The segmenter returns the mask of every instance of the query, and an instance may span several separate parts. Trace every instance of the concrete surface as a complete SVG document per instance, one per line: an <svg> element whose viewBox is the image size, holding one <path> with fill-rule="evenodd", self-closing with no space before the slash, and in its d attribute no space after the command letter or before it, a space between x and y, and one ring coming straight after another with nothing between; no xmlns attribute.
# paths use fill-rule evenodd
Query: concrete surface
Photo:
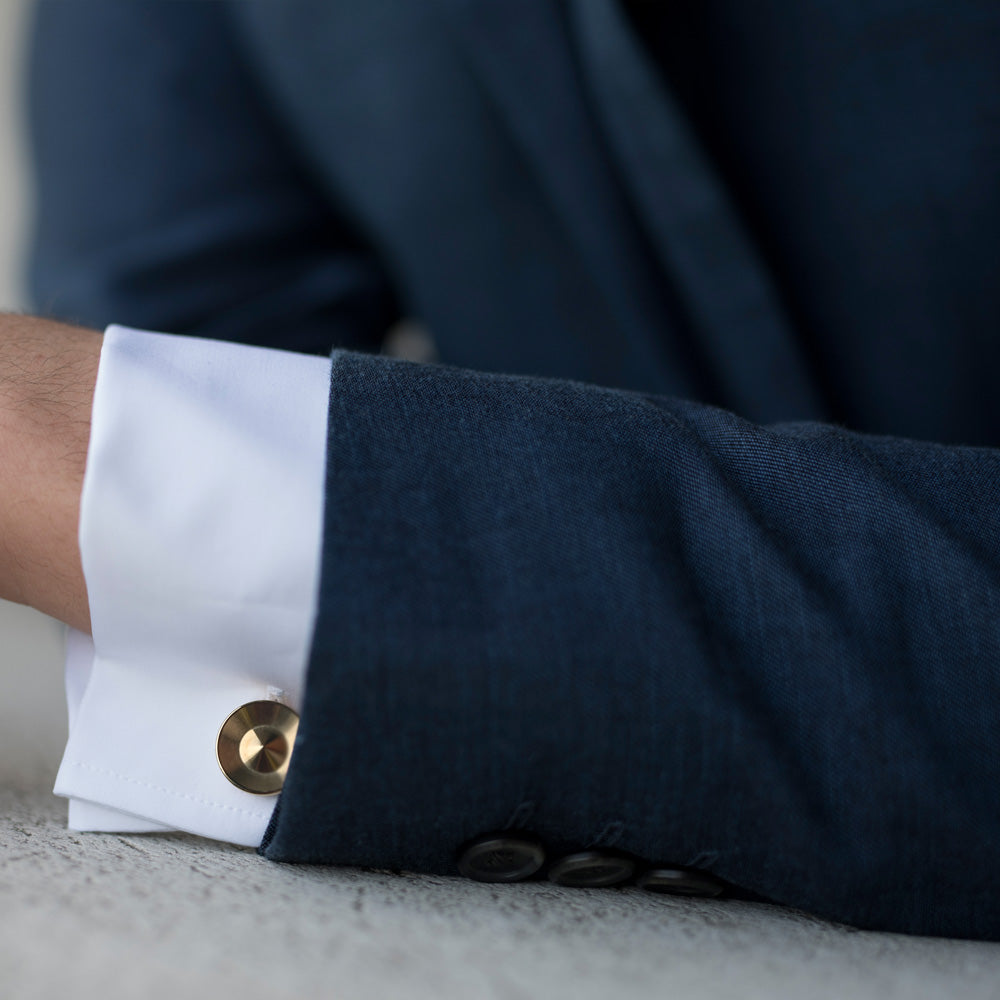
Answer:
<svg viewBox="0 0 1000 1000"><path fill-rule="evenodd" d="M455 880L341 870L296 868L265 863L252 852L182 836L74 835L65 830L65 806L49 794L65 730L61 685L60 628L35 613L0 602L0 732L3 736L0 762L0 1000L237 997L241 1000L324 997L352 1000L395 998L577 999L856 998L860 1000L1000 997L1000 946L856 932L773 907L737 903L671 900L634 891L566 891L545 884L496 888ZM19 307L20 240L27 211L21 146L16 142L16 79L24 2L0 0L0 309Z"/></svg>

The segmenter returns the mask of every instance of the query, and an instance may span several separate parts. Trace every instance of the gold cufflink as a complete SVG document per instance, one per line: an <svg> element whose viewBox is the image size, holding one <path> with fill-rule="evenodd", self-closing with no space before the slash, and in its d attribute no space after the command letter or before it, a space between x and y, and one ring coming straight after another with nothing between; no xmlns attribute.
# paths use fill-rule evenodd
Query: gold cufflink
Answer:
<svg viewBox="0 0 1000 1000"><path fill-rule="evenodd" d="M243 705L229 716L220 730L217 743L217 758L222 771L231 783L250 793L264 795L278 793L283 786L298 729L299 716L284 704L274 701L255 701Z"/></svg>

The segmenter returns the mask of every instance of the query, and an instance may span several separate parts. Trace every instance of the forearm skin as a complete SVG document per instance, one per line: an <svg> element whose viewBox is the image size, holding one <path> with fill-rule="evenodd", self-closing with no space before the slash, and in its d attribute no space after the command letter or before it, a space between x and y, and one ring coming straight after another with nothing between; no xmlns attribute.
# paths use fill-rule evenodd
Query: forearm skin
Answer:
<svg viewBox="0 0 1000 1000"><path fill-rule="evenodd" d="M19 315L4 315L0 317L0 597L29 605L83 631L90 632L90 615L78 543L79 506L89 440L91 412L102 338L94 331Z"/></svg>

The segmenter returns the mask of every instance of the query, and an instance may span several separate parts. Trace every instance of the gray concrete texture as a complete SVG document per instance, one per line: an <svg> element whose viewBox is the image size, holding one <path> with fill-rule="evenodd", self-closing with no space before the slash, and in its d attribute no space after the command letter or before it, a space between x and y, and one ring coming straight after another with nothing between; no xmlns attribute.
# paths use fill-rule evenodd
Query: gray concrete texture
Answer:
<svg viewBox="0 0 1000 1000"><path fill-rule="evenodd" d="M630 890L565 890L546 884L495 888L454 879L269 864L250 851L185 836L80 835L65 830L65 805L49 794L66 729L61 688L62 631L54 623L22 608L0 603L1 734L0 775L0 999L227 997L245 1000L313 997L380 998L574 998L901 998L1000 998L1000 946L858 932L775 907L727 902L673 900ZM0 0L0 246L0 308L18 308L26 177L15 123L24 3ZM150 738L184 738L169 731Z"/></svg>

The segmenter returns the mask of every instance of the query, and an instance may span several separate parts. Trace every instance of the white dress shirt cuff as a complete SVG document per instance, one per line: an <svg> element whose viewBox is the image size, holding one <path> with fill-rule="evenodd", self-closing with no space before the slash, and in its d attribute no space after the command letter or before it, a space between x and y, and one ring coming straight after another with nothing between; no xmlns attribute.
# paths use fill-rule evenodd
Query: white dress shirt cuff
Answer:
<svg viewBox="0 0 1000 1000"><path fill-rule="evenodd" d="M230 784L216 761L216 742L222 722L244 702L277 698L299 710L318 592L330 365L327 359L206 340L134 331L114 326L106 331L95 395L91 437L81 505L80 546L90 604L93 639L71 632L67 658L67 691L72 725L55 792L71 798L70 824L76 829L145 830L172 828L245 845L259 844L273 810L275 796L255 796Z"/></svg>

